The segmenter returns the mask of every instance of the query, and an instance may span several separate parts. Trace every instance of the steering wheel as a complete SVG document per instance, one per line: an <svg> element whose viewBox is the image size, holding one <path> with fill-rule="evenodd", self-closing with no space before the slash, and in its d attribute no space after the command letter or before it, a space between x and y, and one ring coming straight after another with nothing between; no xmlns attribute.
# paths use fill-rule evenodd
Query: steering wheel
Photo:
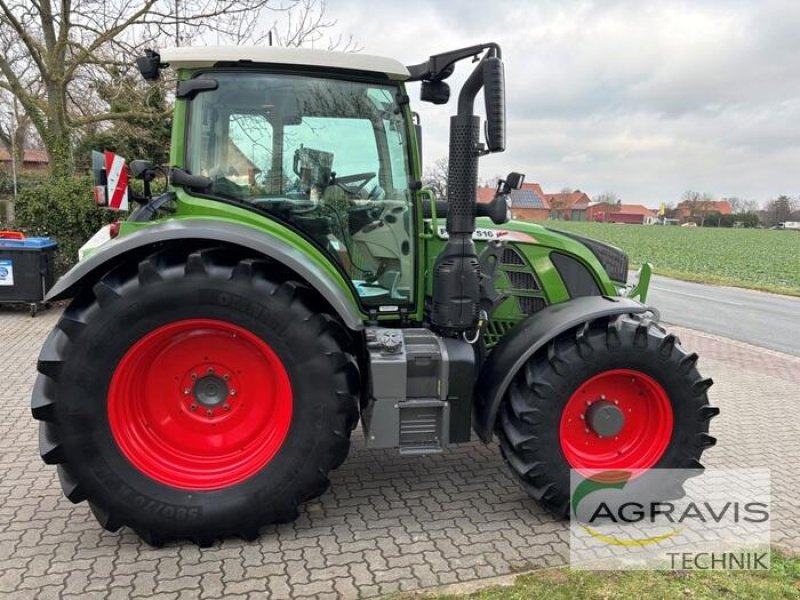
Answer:
<svg viewBox="0 0 800 600"><path fill-rule="evenodd" d="M343 176L336 176L334 183L350 194L357 195L377 174L374 172L365 172L361 173ZM350 183L358 184L353 186L349 186Z"/></svg>

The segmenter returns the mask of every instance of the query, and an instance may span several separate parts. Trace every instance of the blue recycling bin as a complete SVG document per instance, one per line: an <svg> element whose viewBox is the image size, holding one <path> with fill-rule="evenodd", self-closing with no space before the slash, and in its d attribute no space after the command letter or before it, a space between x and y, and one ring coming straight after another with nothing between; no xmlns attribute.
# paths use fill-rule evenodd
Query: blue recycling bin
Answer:
<svg viewBox="0 0 800 600"><path fill-rule="evenodd" d="M38 306L43 300L54 281L54 259L57 243L49 237L25 237L15 232L0 232L0 304L27 304L31 306L31 315L35 314Z"/></svg>

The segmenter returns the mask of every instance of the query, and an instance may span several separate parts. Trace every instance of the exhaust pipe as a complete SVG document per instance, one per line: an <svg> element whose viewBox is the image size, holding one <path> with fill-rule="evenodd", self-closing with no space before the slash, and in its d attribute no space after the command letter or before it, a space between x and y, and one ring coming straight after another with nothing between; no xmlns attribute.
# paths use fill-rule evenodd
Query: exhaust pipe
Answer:
<svg viewBox="0 0 800 600"><path fill-rule="evenodd" d="M448 184L448 212L446 227L449 237L445 248L436 259L433 275L433 304L431 312L431 324L443 335L456 336L475 328L479 320L480 292L480 267L472 235L475 229L478 159L483 153L503 151L505 144L505 102L503 65L498 45L492 44L487 54L469 76L459 94L457 114L451 117L450 134ZM487 147L480 143L480 117L474 114L474 99L483 87L487 118Z"/></svg>

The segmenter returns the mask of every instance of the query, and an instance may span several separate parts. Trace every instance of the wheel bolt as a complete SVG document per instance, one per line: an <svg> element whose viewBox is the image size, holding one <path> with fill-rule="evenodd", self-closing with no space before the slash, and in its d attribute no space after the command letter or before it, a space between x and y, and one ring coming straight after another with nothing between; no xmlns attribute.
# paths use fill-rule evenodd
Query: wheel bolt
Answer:
<svg viewBox="0 0 800 600"><path fill-rule="evenodd" d="M192 379L197 379L198 375L196 373L192 373L191 376Z"/></svg>
<svg viewBox="0 0 800 600"><path fill-rule="evenodd" d="M213 374L214 373L214 369L213 367L209 367L207 370L208 375L209 374Z"/></svg>
<svg viewBox="0 0 800 600"><path fill-rule="evenodd" d="M197 405L195 404L193 404L190 406L190 410L195 411L197 410Z"/></svg>
<svg viewBox="0 0 800 600"><path fill-rule="evenodd" d="M603 394L601 394L600 398L601 400L605 400L606 398L607 397Z"/></svg>
<svg viewBox="0 0 800 600"><path fill-rule="evenodd" d="M235 396L237 394L237 390L234 388L230 390L230 394L231 396Z"/></svg>
<svg viewBox="0 0 800 600"><path fill-rule="evenodd" d="M589 428L585 428L585 432L587 433L591 433L590 432Z"/></svg>
<svg viewBox="0 0 800 600"><path fill-rule="evenodd" d="M184 394L185 395L189 395L191 391L189 388L185 388L183 392Z"/></svg>
<svg viewBox="0 0 800 600"><path fill-rule="evenodd" d="M585 420L585 416L582 414L581 413L580 418L581 420Z"/></svg>
<svg viewBox="0 0 800 600"><path fill-rule="evenodd" d="M618 400L614 400L614 404L617 405L619 404L619 401Z"/></svg>
<svg viewBox="0 0 800 600"><path fill-rule="evenodd" d="M212 417L214 413L213 410L209 409L208 409L206 413L208 417Z"/></svg>
<svg viewBox="0 0 800 600"><path fill-rule="evenodd" d="M229 374L224 374L223 377L224 380L227 381L229 380L230 376Z"/></svg>
<svg viewBox="0 0 800 600"><path fill-rule="evenodd" d="M226 404L223 405L223 410L228 411L230 410L230 405Z"/></svg>

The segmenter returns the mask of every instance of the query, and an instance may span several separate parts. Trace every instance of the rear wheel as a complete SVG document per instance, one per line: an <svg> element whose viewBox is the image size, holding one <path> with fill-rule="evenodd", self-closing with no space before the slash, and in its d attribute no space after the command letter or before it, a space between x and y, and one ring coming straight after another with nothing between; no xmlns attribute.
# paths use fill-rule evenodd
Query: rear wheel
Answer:
<svg viewBox="0 0 800 600"><path fill-rule="evenodd" d="M218 249L190 252L168 251L147 257L137 265L123 265L102 279L92 292L74 300L43 347L32 403L34 416L40 420L40 447L45 463L56 464L65 494L75 503L87 499L100 523L111 531L129 525L152 545L179 536L206 546L216 537L234 534L253 539L262 525L293 520L299 504L321 494L329 485L327 473L342 463L349 449L349 435L357 420L358 367L347 349L349 337L337 321L322 312L300 283L270 280L276 270L265 262Z"/></svg>
<svg viewBox="0 0 800 600"><path fill-rule="evenodd" d="M588 323L552 341L545 350L534 355L516 376L501 407L497 424L503 456L514 474L529 494L556 516L565 517L568 513L570 468L587 475L602 471L626 471L636 474L652 468L677 469L699 469L701 453L716 442L708 433L710 420L719 410L709 405L706 392L713 381L701 377L696 367L697 355L687 353L676 338L648 319L625 315L610 320Z"/></svg>

